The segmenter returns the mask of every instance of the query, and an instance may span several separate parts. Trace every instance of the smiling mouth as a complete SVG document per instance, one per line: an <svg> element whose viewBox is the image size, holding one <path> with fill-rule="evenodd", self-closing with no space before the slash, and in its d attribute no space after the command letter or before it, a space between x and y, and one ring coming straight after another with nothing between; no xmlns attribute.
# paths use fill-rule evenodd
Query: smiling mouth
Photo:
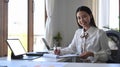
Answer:
<svg viewBox="0 0 120 67"><path fill-rule="evenodd" d="M84 22L82 25L86 25Z"/></svg>

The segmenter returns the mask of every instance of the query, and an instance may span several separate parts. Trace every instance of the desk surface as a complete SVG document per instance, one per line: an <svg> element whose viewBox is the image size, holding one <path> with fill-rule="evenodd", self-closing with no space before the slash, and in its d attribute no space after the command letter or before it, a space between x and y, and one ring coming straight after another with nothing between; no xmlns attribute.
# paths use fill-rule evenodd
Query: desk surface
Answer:
<svg viewBox="0 0 120 67"><path fill-rule="evenodd" d="M6 61L0 60L0 67L120 67L120 64L106 64L102 63L104 64L100 63L99 64L97 63L70 63L56 62L45 62L31 61L21 61L15 60L17 61L13 60L15 61Z"/></svg>
<svg viewBox="0 0 120 67"><path fill-rule="evenodd" d="M0 67L120 67L120 64L113 64L99 63L74 63L72 62L73 63L67 62L57 62L43 61L35 61L21 60L10 60L8 59L7 61L5 57L1 58L0 59Z"/></svg>
<svg viewBox="0 0 120 67"><path fill-rule="evenodd" d="M25 60L28 61L35 61L48 62L63 62L67 60L68 58L65 59L63 58L58 59L54 58L41 57L39 58L38 58L31 60ZM12 59L9 57L1 57L0 60L13 61L18 61L16 60L21 61L26 61L24 60L20 59L22 60L16 59Z"/></svg>
<svg viewBox="0 0 120 67"><path fill-rule="evenodd" d="M63 62L67 60L67 57L66 59L64 58L57 59L55 58L51 58L41 57L33 60L34 61L43 61L47 62L45 61L50 62Z"/></svg>

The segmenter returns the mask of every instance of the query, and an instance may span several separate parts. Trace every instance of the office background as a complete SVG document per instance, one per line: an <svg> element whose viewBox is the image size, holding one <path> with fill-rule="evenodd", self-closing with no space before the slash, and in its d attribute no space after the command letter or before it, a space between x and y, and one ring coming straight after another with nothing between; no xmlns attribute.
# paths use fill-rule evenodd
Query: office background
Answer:
<svg viewBox="0 0 120 67"><path fill-rule="evenodd" d="M101 4L106 5L104 6L104 11L106 11L102 13L102 15L106 15L107 16L102 16L103 19L104 17L104 19L100 21L100 18L98 14L99 13L98 9L99 11L99 4L100 4L98 0L97 1L95 0L54 0L54 11L51 22L52 22L51 25L51 29L50 27L52 34L49 36L53 37L58 32L60 32L62 37L61 46L63 47L68 46L72 39L75 32L75 31L78 27L76 23L75 12L77 8L77 7L82 6L86 6L90 7L90 8L93 12L96 23L100 28L103 26L108 26L108 17L109 17L107 13L108 10L106 9L105 8L109 7L106 3L108 3L109 0L101 0L101 2L105 2ZM7 25L8 19L8 0L0 0L0 10L1 8L0 13L0 55L2 56L6 55L7 51L7 47L5 41L7 38L8 33L7 29L8 23ZM33 44L33 37L30 36L33 34L32 28L31 30L32 25L29 25L30 30L28 31L29 35L28 40L29 38L28 44ZM32 51L33 49L33 45L29 45L28 47L28 51ZM28 18L29 18L30 23L32 23L33 19L31 19L32 17L31 13ZM50 43L52 48L53 44L52 46L53 43L48 41L49 45ZM32 0L28 0L30 4L32 1ZM50 41L52 41L51 39L50 37ZM30 8L29 11L31 10ZM32 6L31 7L32 9Z"/></svg>

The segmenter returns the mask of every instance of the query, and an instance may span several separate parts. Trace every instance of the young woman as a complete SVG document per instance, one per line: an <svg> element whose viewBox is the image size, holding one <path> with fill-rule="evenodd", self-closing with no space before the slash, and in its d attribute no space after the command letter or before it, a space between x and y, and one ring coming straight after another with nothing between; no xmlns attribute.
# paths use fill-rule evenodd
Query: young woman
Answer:
<svg viewBox="0 0 120 67"><path fill-rule="evenodd" d="M76 17L77 23L79 27L80 28L76 30L74 37L72 41L69 45L69 46L60 50L57 50L57 49L53 52L58 55L62 55L66 54L75 53L79 54L79 59L84 59L88 62L105 62L107 61L110 54L111 54L108 44L108 39L106 33L102 30L97 28L97 25L96 27L92 12L91 11L88 7L84 6L79 7L76 11Z"/></svg>

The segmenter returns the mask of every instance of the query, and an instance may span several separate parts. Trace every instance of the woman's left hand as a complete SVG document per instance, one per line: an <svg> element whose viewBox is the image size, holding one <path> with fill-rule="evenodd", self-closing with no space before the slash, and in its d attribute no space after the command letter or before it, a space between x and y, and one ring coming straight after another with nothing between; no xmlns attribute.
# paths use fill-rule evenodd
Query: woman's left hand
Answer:
<svg viewBox="0 0 120 67"><path fill-rule="evenodd" d="M80 57L80 58L85 59L86 59L90 56L94 56L94 53L92 52L85 52L81 54Z"/></svg>

